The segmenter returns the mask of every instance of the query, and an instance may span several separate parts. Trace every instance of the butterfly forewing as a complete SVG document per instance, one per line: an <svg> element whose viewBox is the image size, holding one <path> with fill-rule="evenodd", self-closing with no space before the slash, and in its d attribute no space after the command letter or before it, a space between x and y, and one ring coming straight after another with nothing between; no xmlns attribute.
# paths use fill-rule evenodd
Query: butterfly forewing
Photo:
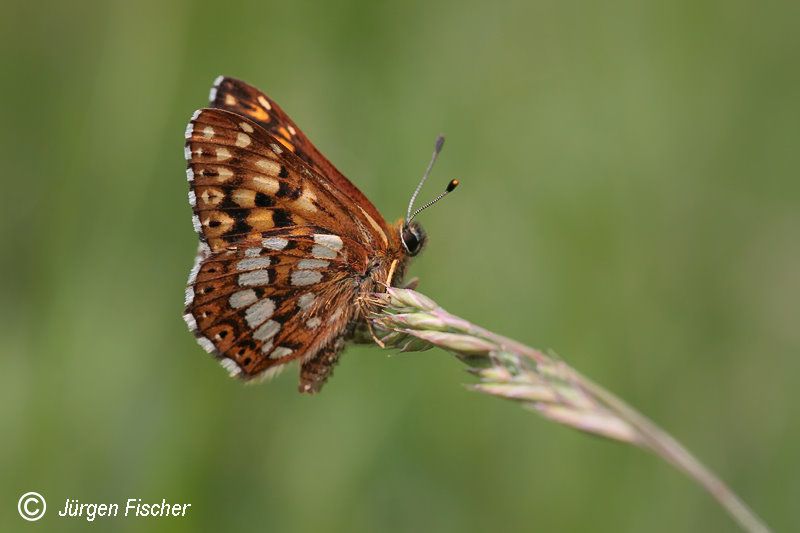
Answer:
<svg viewBox="0 0 800 533"><path fill-rule="evenodd" d="M332 183L336 189L344 193L354 205L360 206L383 232L388 232L389 228L380 214L362 192L339 171L313 144L277 103L256 88L238 79L220 76L215 81L209 96L211 107L224 109L249 118L261 126L272 135L286 148L292 152Z"/></svg>
<svg viewBox="0 0 800 533"><path fill-rule="evenodd" d="M245 118L228 111L217 109L205 109L197 112L187 127L185 154L188 162L187 177L190 183L190 198L195 214L194 220L195 229L214 251L248 240L258 240L263 234L278 229L290 231L305 228L322 228L339 234L343 237L370 246L388 245L387 234L367 212L295 155L287 150L262 128Z"/></svg>
<svg viewBox="0 0 800 533"><path fill-rule="evenodd" d="M284 147L297 154L300 158L313 167L322 175L330 175L335 168L314 146L298 127L274 101L257 89L237 79L221 76L216 79L209 96L211 107L224 109L249 118L261 126L278 140Z"/></svg>

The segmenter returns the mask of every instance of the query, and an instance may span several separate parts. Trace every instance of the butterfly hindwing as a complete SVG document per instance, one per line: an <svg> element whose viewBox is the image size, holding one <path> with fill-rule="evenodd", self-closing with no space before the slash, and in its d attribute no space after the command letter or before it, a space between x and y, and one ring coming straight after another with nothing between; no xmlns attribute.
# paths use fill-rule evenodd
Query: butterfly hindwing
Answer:
<svg viewBox="0 0 800 533"><path fill-rule="evenodd" d="M191 274L187 291L185 319L203 347L218 357L231 374L246 379L270 375L287 362L297 359L312 359L321 348L329 346L340 336L352 317L349 304L355 296L354 284L342 283L350 274L341 249L342 241L334 234L306 234L265 237L259 246L213 252L206 247L201 247L196 265Z"/></svg>

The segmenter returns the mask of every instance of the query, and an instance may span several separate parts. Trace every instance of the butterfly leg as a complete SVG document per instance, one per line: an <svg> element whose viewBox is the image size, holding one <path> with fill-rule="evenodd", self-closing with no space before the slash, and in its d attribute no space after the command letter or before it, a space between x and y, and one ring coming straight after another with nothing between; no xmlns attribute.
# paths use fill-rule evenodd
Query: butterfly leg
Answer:
<svg viewBox="0 0 800 533"><path fill-rule="evenodd" d="M333 368L338 361L341 352L345 345L345 341L341 337L328 346L322 349L311 359L302 363L300 370L300 381L298 389L301 393L313 394L319 392L329 377L333 372Z"/></svg>
<svg viewBox="0 0 800 533"><path fill-rule="evenodd" d="M349 340L356 344L376 344L382 348L386 348L385 344L376 334L372 326L372 323L369 319L361 318L354 322L353 333ZM359 313L360 317L364 317L371 316L371 310L368 303L368 299L360 299L357 301L359 308Z"/></svg>

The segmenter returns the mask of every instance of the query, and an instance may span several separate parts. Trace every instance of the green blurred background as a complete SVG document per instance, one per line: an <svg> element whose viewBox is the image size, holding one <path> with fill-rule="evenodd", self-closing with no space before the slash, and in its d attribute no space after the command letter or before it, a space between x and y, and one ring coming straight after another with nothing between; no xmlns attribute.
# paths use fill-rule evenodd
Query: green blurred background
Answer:
<svg viewBox="0 0 800 533"><path fill-rule="evenodd" d="M87 522L55 517L67 497L87 502L121 502L130 497L193 503L187 519L97 519L100 530L340 532L629 531L731 531L736 527L706 494L652 456L550 424L514 405L468 392L460 384L471 380L456 361L440 351L390 357L376 348L350 348L321 396L298 396L294 368L269 384L246 388L226 375L197 345L181 320L184 284L195 251L182 152L184 126L219 73L239 77L261 88L282 105L328 157L366 193L390 220L399 217L426 163L437 132L449 139L424 198L433 195L453 176L464 183L457 193L422 217L431 244L412 268L424 292L458 315L538 347L549 348L638 407L680 438L779 531L796 526L800 484L800 327L800 179L800 69L800 5L796 2L491 2L442 0L402 2L4 2L0 36L3 173L0 404L0 531L84 531ZM36 489L49 499L48 515L35 525L23 522L15 511L20 493Z"/></svg>

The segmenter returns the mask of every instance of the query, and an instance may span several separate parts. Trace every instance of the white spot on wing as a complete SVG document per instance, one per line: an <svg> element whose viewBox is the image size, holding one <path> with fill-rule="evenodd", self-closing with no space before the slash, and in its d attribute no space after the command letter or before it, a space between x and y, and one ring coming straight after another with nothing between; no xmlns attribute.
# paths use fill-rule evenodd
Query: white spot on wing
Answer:
<svg viewBox="0 0 800 533"><path fill-rule="evenodd" d="M251 328L255 328L262 324L266 320L271 317L275 310L275 303L269 298L264 298L249 307L245 314L245 318L248 324Z"/></svg>
<svg viewBox="0 0 800 533"><path fill-rule="evenodd" d="M314 202L316 199L316 197L312 191L308 190L304 190L300 198L295 201L296 208L313 213L318 210Z"/></svg>
<svg viewBox="0 0 800 533"><path fill-rule="evenodd" d="M237 263L236 268L241 271L246 270L251 270L269 267L271 263L270 257L254 257L241 260Z"/></svg>
<svg viewBox="0 0 800 533"><path fill-rule="evenodd" d="M239 127L244 131L248 133L252 133L254 130L252 126L249 123L245 122L240 122Z"/></svg>
<svg viewBox="0 0 800 533"><path fill-rule="evenodd" d="M226 369L231 377L234 377L241 373L241 369L236 362L232 359L225 357L226 358L220 359L220 363L222 367Z"/></svg>
<svg viewBox="0 0 800 533"><path fill-rule="evenodd" d="M191 150L190 146L187 143L184 148L184 155L186 160L189 161L190 161L192 157Z"/></svg>
<svg viewBox="0 0 800 533"><path fill-rule="evenodd" d="M194 180L194 173L192 168L188 168L186 169L186 173L187 181L189 182L193 182Z"/></svg>
<svg viewBox="0 0 800 533"><path fill-rule="evenodd" d="M343 241L338 235L328 234L313 234L314 239L315 243L324 245L329 247L337 251L341 249L343 245Z"/></svg>
<svg viewBox="0 0 800 533"><path fill-rule="evenodd" d="M209 139L213 138L215 134L214 128L210 126L206 126L203 130L202 133L204 138Z"/></svg>
<svg viewBox="0 0 800 533"><path fill-rule="evenodd" d="M248 257L259 257L260 253L262 249L260 248L249 248L245 250L245 256Z"/></svg>
<svg viewBox="0 0 800 533"><path fill-rule="evenodd" d="M312 254L314 257L331 259L336 258L337 252L333 250L326 246L320 245L314 245L312 249Z"/></svg>
<svg viewBox="0 0 800 533"><path fill-rule="evenodd" d="M206 257L210 251L208 247L205 243L200 243L194 262L189 274L187 285L192 285L195 281L198 273L201 266L201 263Z"/></svg>
<svg viewBox="0 0 800 533"><path fill-rule="evenodd" d="M184 306L187 306L193 302L194 296L194 290L192 286L190 286L185 288L185 297Z"/></svg>
<svg viewBox="0 0 800 533"><path fill-rule="evenodd" d="M190 190L188 193L188 197L191 208L196 206L196 196L194 190Z"/></svg>
<svg viewBox="0 0 800 533"><path fill-rule="evenodd" d="M294 127L290 125L289 124L287 128L289 132L293 137L297 133Z"/></svg>
<svg viewBox="0 0 800 533"><path fill-rule="evenodd" d="M294 270L291 275L291 285L296 286L303 286L315 284L320 282L322 278L322 274L320 272L313 270Z"/></svg>
<svg viewBox="0 0 800 533"><path fill-rule="evenodd" d="M319 317L315 317L306 321L306 327L310 329L315 329L321 324L321 320Z"/></svg>
<svg viewBox="0 0 800 533"><path fill-rule="evenodd" d="M268 174L274 176L278 175L280 169L280 165L274 161L267 159L260 159L256 161L256 165L262 169Z"/></svg>
<svg viewBox="0 0 800 533"><path fill-rule="evenodd" d="M209 101L213 103L216 99L218 87L224 78L224 76L219 75L214 81L209 93Z"/></svg>
<svg viewBox="0 0 800 533"><path fill-rule="evenodd" d="M199 344L206 352L210 353L214 353L216 350L214 344L206 337L201 336L196 338L196 339Z"/></svg>
<svg viewBox="0 0 800 533"><path fill-rule="evenodd" d="M233 156L232 155L228 149L224 148L218 148L216 151L216 156L218 161L224 161L229 159Z"/></svg>
<svg viewBox="0 0 800 533"><path fill-rule="evenodd" d="M233 176L233 171L227 167L217 166L215 169L218 175L217 178L218 181L224 181Z"/></svg>
<svg viewBox="0 0 800 533"><path fill-rule="evenodd" d="M280 331L280 324L273 320L268 320L254 331L253 336L256 340L265 341L272 338L276 334ZM263 346L262 349L263 352Z"/></svg>
<svg viewBox="0 0 800 533"><path fill-rule="evenodd" d="M282 149L279 145L275 143L271 143L270 146L272 150L276 155L280 155L281 154L283 150Z"/></svg>
<svg viewBox="0 0 800 533"><path fill-rule="evenodd" d="M197 325L196 321L194 317L191 313L187 313L183 315L183 318L191 332L197 331Z"/></svg>
<svg viewBox="0 0 800 533"><path fill-rule="evenodd" d="M298 298L298 305L302 310L306 309L312 305L316 297L315 293L309 292L302 295Z"/></svg>
<svg viewBox="0 0 800 533"><path fill-rule="evenodd" d="M315 244L312 249L312 255L319 258L328 259L336 258L338 251L343 247L343 241L339 236L330 234L313 234Z"/></svg>
<svg viewBox="0 0 800 533"><path fill-rule="evenodd" d="M278 181L274 177L270 177L261 175L254 175L252 178L253 183L256 188L257 192L264 192L268 194L274 194L279 190L280 186Z"/></svg>
<svg viewBox="0 0 800 533"><path fill-rule="evenodd" d="M237 309L251 304L257 300L257 296L252 289L246 289L232 294L229 299L229 304L232 308Z"/></svg>
<svg viewBox="0 0 800 533"><path fill-rule="evenodd" d="M238 279L239 286L254 286L269 285L269 274L267 270L256 270L241 274Z"/></svg>
<svg viewBox="0 0 800 533"><path fill-rule="evenodd" d="M262 240L262 246L269 249L274 250L283 250L288 244L288 240L284 238L280 237L269 237Z"/></svg>
<svg viewBox="0 0 800 533"><path fill-rule="evenodd" d="M190 121L187 125L185 132L185 138L187 139L191 138L193 131L194 127L194 123Z"/></svg>
<svg viewBox="0 0 800 533"><path fill-rule="evenodd" d="M316 259L303 259L298 262L297 267L299 269L318 269L325 268L329 266L329 261Z"/></svg>
<svg viewBox="0 0 800 533"><path fill-rule="evenodd" d="M238 133L236 138L235 145L243 148L248 146L251 142L250 136L245 133Z"/></svg>
<svg viewBox="0 0 800 533"><path fill-rule="evenodd" d="M270 104L268 100L262 95L259 95L257 99L260 104L268 111L272 109Z"/></svg>
<svg viewBox="0 0 800 533"><path fill-rule="evenodd" d="M201 224L198 216L193 214L192 218L192 222L194 230L199 234L200 234L202 230L201 228Z"/></svg>
<svg viewBox="0 0 800 533"><path fill-rule="evenodd" d="M273 352L269 355L270 359L278 359L287 356L291 354L293 350L289 348L283 346L279 346L273 350Z"/></svg>

